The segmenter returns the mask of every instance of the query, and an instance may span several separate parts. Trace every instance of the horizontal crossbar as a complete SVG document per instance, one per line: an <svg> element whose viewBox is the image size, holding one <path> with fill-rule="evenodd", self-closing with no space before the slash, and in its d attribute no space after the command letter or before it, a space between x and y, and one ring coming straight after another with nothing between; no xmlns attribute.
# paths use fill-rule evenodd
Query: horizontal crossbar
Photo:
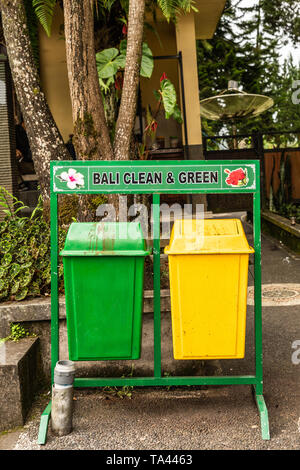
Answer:
<svg viewBox="0 0 300 470"><path fill-rule="evenodd" d="M199 385L238 385L249 384L253 385L257 384L258 380L256 376L250 375L245 376L212 376L200 377L194 376L162 377L134 377L125 378L127 377L117 378L74 378L74 387L80 388L91 387L99 387L114 386L118 387L125 386L176 386Z"/></svg>

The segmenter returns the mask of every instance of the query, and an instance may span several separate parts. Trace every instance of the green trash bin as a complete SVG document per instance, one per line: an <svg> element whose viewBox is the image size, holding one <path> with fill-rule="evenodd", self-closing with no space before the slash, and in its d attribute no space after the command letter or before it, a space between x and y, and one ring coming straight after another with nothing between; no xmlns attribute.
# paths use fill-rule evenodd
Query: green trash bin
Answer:
<svg viewBox="0 0 300 470"><path fill-rule="evenodd" d="M139 359L141 348L142 315L143 307L143 289L145 256L149 255L143 235L140 223L127 223L101 222L99 223L72 223L67 234L64 248L60 254L63 258L69 355L70 359L75 361L86 360L100 360Z"/></svg>

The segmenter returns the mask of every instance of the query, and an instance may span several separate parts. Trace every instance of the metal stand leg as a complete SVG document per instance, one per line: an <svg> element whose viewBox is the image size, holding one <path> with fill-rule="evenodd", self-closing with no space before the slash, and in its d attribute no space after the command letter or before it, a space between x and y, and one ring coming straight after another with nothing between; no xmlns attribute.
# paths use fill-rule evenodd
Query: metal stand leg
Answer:
<svg viewBox="0 0 300 470"><path fill-rule="evenodd" d="M46 443L47 437L48 425L50 417L51 411L51 401L50 401L41 416L39 431L38 438L38 444L43 445Z"/></svg>
<svg viewBox="0 0 300 470"><path fill-rule="evenodd" d="M260 415L262 440L266 440L270 440L268 412L264 398L262 394L258 394L254 385L253 387L253 395Z"/></svg>

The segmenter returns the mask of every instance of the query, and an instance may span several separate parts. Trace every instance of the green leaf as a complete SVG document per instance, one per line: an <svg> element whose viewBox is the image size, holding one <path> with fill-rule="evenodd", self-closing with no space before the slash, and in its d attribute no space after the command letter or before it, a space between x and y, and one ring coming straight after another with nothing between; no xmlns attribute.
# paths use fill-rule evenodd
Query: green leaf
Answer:
<svg viewBox="0 0 300 470"><path fill-rule="evenodd" d="M20 279L20 287L27 287L31 281L33 277L33 272L31 271L28 268L23 271L25 272L22 272L22 276L21 279L19 276L18 280Z"/></svg>
<svg viewBox="0 0 300 470"><path fill-rule="evenodd" d="M7 221L3 221L1 222L0 223L0 233L2 233L6 230L8 225Z"/></svg>
<svg viewBox="0 0 300 470"><path fill-rule="evenodd" d="M0 279L4 277L6 275L7 271L7 269L3 268L5 267L0 266Z"/></svg>
<svg viewBox="0 0 300 470"><path fill-rule="evenodd" d="M44 29L49 38L51 34L52 20L53 22L54 9L56 5L56 0L32 0L32 5L34 9L36 15Z"/></svg>
<svg viewBox="0 0 300 470"><path fill-rule="evenodd" d="M153 55L152 52L147 43L144 42L142 48L142 54L141 65L140 74L142 77L149 78L152 76L154 65Z"/></svg>
<svg viewBox="0 0 300 470"><path fill-rule="evenodd" d="M1 291L0 294L0 300L5 300L8 296L8 290L3 290L5 291Z"/></svg>
<svg viewBox="0 0 300 470"><path fill-rule="evenodd" d="M170 119L169 118L174 112L177 101L176 91L174 86L169 79L163 79L160 85L163 104L165 111L165 115L166 119Z"/></svg>
<svg viewBox="0 0 300 470"><path fill-rule="evenodd" d="M17 260L21 263L24 263L29 257L29 251L27 247L28 246L22 246L16 256Z"/></svg>
<svg viewBox="0 0 300 470"><path fill-rule="evenodd" d="M17 263L12 263L10 269L10 275L13 280L19 273L20 273L21 269L20 265Z"/></svg>
<svg viewBox="0 0 300 470"><path fill-rule="evenodd" d="M20 282L15 282L11 289L11 293L12 295L16 294L19 289L20 285Z"/></svg>
<svg viewBox="0 0 300 470"><path fill-rule="evenodd" d="M153 54L147 43L144 42L142 46L142 56L141 61L140 74L142 77L149 78L152 76L154 65ZM120 42L120 55L117 60L121 68L125 68L126 58L127 44L127 40L125 39Z"/></svg>
<svg viewBox="0 0 300 470"><path fill-rule="evenodd" d="M15 300L20 301L22 300L27 296L28 292L28 288L21 288L23 289L19 290L15 297Z"/></svg>
<svg viewBox="0 0 300 470"><path fill-rule="evenodd" d="M127 45L127 41L128 40L124 39L120 42L120 54L122 54L126 56Z"/></svg>
<svg viewBox="0 0 300 470"><path fill-rule="evenodd" d="M46 244L42 243L41 244L39 249L39 253L41 257L44 257L48 251L48 246Z"/></svg>
<svg viewBox="0 0 300 470"><path fill-rule="evenodd" d="M4 253L8 253L10 251L11 245L11 241L6 239L1 239L0 242L0 252Z"/></svg>
<svg viewBox="0 0 300 470"><path fill-rule="evenodd" d="M2 259L2 267L6 267L10 265L12 261L12 255L9 253L5 253L5 254Z"/></svg>
<svg viewBox="0 0 300 470"><path fill-rule="evenodd" d="M114 48L109 48L97 53L96 56L97 69L99 78L104 79L110 78L114 76L118 70L119 66L115 60L119 53L118 49Z"/></svg>
<svg viewBox="0 0 300 470"><path fill-rule="evenodd" d="M174 108L174 111L172 117L180 124L184 123L183 122L183 120L180 108L179 107L177 103Z"/></svg>
<svg viewBox="0 0 300 470"><path fill-rule="evenodd" d="M33 281L35 282L32 282L28 289L28 295L32 296L36 296L40 295L40 291L39 284L37 281Z"/></svg>
<svg viewBox="0 0 300 470"><path fill-rule="evenodd" d="M182 12L187 13L185 12L190 12L192 10L197 12L198 11L194 4L196 2L193 0L157 0L158 5L161 9L164 15L168 22L171 20L175 22L176 22L176 15L177 15Z"/></svg>
<svg viewBox="0 0 300 470"><path fill-rule="evenodd" d="M154 95L157 101L159 101L161 99L161 95L159 91L157 90L153 90Z"/></svg>
<svg viewBox="0 0 300 470"><path fill-rule="evenodd" d="M29 261L26 263L21 264L21 270L23 270L27 269L31 267L33 263L32 261Z"/></svg>
<svg viewBox="0 0 300 470"><path fill-rule="evenodd" d="M51 274L50 267L47 267L42 273L42 277L46 284L49 284L51 281Z"/></svg>
<svg viewBox="0 0 300 470"><path fill-rule="evenodd" d="M8 232L6 233L4 233L1 238L2 241L8 241L10 242L12 237L10 233Z"/></svg>

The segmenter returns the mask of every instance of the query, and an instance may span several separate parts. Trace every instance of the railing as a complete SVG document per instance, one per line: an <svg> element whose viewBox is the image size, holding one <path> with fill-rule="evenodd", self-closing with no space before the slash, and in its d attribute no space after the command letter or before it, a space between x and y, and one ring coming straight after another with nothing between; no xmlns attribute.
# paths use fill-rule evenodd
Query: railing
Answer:
<svg viewBox="0 0 300 470"><path fill-rule="evenodd" d="M300 130L290 131L259 133L251 134L204 136L203 141L204 155L206 160L229 159L259 159L261 162L261 182L263 191L262 198L264 208L281 212L286 212L286 206L298 205L300 201Z"/></svg>
<svg viewBox="0 0 300 470"><path fill-rule="evenodd" d="M261 150L268 151L273 151L276 149L300 149L300 130L291 131L272 132L248 134L230 135L203 136L203 144L204 152L215 151L222 151L241 150L252 149L261 153Z"/></svg>

